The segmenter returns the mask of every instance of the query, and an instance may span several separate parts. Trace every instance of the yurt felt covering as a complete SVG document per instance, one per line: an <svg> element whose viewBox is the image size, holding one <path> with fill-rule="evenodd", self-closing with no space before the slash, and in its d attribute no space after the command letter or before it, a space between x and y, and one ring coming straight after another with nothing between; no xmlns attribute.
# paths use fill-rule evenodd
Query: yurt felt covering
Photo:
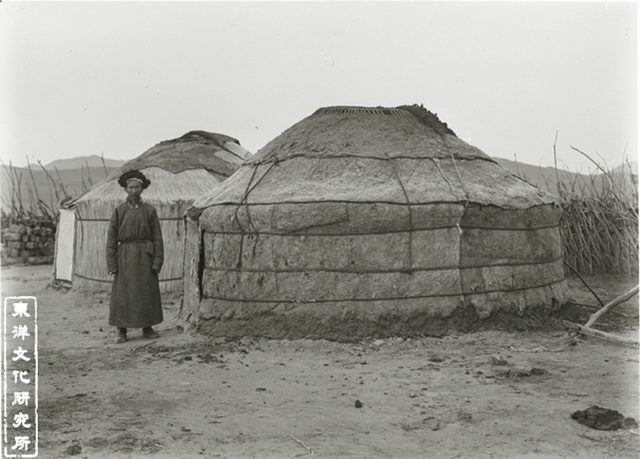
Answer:
<svg viewBox="0 0 640 459"><path fill-rule="evenodd" d="M564 279L558 222L562 212L552 197L507 172L483 152L457 138L453 132L432 113L416 106L395 108L326 107L288 129L242 166L234 175L194 203L188 214L185 290L181 316L203 332L214 335L253 335L280 338L320 338L350 340L364 337L436 335L488 326L522 327L543 323L549 312L569 298Z"/></svg>

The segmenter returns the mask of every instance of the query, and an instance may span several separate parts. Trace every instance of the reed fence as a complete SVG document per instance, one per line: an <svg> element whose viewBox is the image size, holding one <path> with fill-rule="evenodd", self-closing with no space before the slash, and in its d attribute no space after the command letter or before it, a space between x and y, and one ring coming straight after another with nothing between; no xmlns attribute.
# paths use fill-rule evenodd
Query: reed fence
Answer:
<svg viewBox="0 0 640 459"><path fill-rule="evenodd" d="M63 202L73 198L62 178L59 170L55 166L51 172L38 161L38 168L32 165L27 158L27 168L20 168L1 163L3 172L3 189L1 194L0 223L0 240L2 244L0 253L2 265L21 264L53 264L56 230L59 217L58 207ZM81 192L88 190L93 184L89 166L85 163L81 167ZM103 166L106 175L107 169L103 159Z"/></svg>
<svg viewBox="0 0 640 459"><path fill-rule="evenodd" d="M570 271L574 271L584 275L611 274L638 274L638 208L633 206L623 207L615 201L572 196L562 198L563 215L561 219L561 231L564 254L564 260Z"/></svg>
<svg viewBox="0 0 640 459"><path fill-rule="evenodd" d="M522 178L539 187L554 193L559 197L563 212L560 225L566 274L595 275L620 274L637 275L639 262L638 253L638 180L637 171L626 158L622 165L612 170L606 164L602 164L574 146L570 148L587 158L596 168L588 174L574 174L559 170L555 160L555 177L539 177L533 180L520 174ZM556 157L556 147L554 143L554 160Z"/></svg>

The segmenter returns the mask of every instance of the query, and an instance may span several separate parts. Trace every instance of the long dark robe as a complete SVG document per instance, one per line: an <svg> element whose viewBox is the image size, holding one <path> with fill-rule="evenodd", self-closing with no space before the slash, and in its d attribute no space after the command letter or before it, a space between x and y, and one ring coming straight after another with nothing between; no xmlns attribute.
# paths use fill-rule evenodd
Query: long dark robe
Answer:
<svg viewBox="0 0 640 459"><path fill-rule="evenodd" d="M163 319L158 275L163 263L163 243L160 223L155 209L152 205L142 202L137 209L130 209L125 201L114 210L109 225L106 250L108 272L115 272L110 302L109 324L121 328L141 328L148 327L161 323Z"/></svg>

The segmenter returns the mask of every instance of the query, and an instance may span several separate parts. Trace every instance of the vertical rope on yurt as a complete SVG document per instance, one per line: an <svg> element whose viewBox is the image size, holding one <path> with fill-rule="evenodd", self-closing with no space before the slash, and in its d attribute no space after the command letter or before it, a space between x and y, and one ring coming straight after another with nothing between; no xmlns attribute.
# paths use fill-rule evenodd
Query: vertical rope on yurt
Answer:
<svg viewBox="0 0 640 459"><path fill-rule="evenodd" d="M469 195L465 187L454 156L452 152L449 150L448 145L445 144L450 154L454 167L460 183L461 188L465 196L465 201L463 205L463 209L461 214L456 225L460 235L463 232L460 226L460 223L464 216L466 210L469 203Z"/></svg>
<svg viewBox="0 0 640 459"><path fill-rule="evenodd" d="M248 196L259 184L269 172L276 163L272 162L265 172L256 182L252 187L252 184L258 169L261 163L256 163L253 167L253 171L242 198L234 211L234 219L240 229L241 233L240 249L238 258L237 268L242 268L242 256L245 231L238 217L238 211L244 204L247 214L248 221L256 239L252 251L252 257L255 258L255 253L259 236L259 232L252 219L248 202Z"/></svg>
<svg viewBox="0 0 640 459"><path fill-rule="evenodd" d="M460 269L460 266L462 258L462 248L463 246L461 237L463 232L460 224L465 214L469 201L469 195L465 187L460 173L458 169L456 160L446 140L445 135L437 131L436 132L440 138L452 161L460 183L461 190L463 191L465 198L462 211L456 223L456 226L458 230L459 238L458 261L460 293L464 296L464 289L462 273Z"/></svg>
<svg viewBox="0 0 640 459"><path fill-rule="evenodd" d="M453 164L460 183L460 186L465 196L465 200L463 204L463 208L460 216L456 224L458 230L460 236L463 232L460 224L463 218L469 203L469 195L465 187L460 173L457 164L455 157L448 143L444 133L438 129L434 129L433 126L429 126L436 134L441 140L444 147L449 154ZM438 167L438 168L445 179L451 187L451 182L446 178L437 161L436 158L433 158L434 162ZM454 190L453 186L451 190Z"/></svg>
<svg viewBox="0 0 640 459"><path fill-rule="evenodd" d="M182 253L183 257L183 261L185 252L186 232L186 222L184 216L181 218L176 218L176 238L179 244L181 244L183 248ZM177 215L184 215L184 208L182 205L185 202L181 200L175 204L178 210ZM178 264L179 274L180 277L184 277L184 262L179 262ZM180 236L180 232L181 224L183 225L183 237Z"/></svg>
<svg viewBox="0 0 640 459"><path fill-rule="evenodd" d="M203 276L205 268L206 262L204 250L204 240L205 230L199 227L196 228L200 229L199 239L197 248L198 252L198 265L197 269L198 291L198 304L202 301L203 297ZM186 233L186 226L185 231Z"/></svg>
<svg viewBox="0 0 640 459"><path fill-rule="evenodd" d="M393 172L403 192L407 205L409 216L409 270L413 270L412 243L412 237L414 229L413 224L411 203L408 194L404 185L397 171L395 163L388 155L387 153L384 154L391 165L392 172Z"/></svg>
<svg viewBox="0 0 640 459"><path fill-rule="evenodd" d="M447 183L452 192L455 194L455 189L453 185L446 175L444 173L441 167L437 158L433 157L432 160L438 169L440 173L443 178Z"/></svg>
<svg viewBox="0 0 640 459"><path fill-rule="evenodd" d="M238 212L244 202L246 205L247 215L251 226L251 220L248 207L248 203L246 201L250 192L250 187L259 166L260 165L255 165L253 168L252 174L245 190L244 194L242 198L236 207L234 211L234 222L239 226L241 236L237 264L236 266L239 270L242 266L242 257L243 253L244 237L245 231L238 217Z"/></svg>
<svg viewBox="0 0 640 459"><path fill-rule="evenodd" d="M73 277L77 274L76 271L78 263L77 262L76 257L79 253L78 238L77 233L79 232L76 230L74 245L74 254L72 264L73 262L72 277L72 284L73 282ZM79 210L77 206L73 206L76 213L76 223L78 224L80 231L80 239L79 243L81 248L83 245L83 220Z"/></svg>

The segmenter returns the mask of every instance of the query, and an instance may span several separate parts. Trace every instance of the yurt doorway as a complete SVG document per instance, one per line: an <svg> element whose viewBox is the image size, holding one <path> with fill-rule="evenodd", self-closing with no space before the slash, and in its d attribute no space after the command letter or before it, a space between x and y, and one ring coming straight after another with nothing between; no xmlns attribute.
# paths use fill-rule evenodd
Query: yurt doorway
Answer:
<svg viewBox="0 0 640 459"><path fill-rule="evenodd" d="M59 209L60 215L56 240L55 243L55 263L54 267L55 271L55 280L72 282L74 266L74 259L75 223L76 219L74 210Z"/></svg>

